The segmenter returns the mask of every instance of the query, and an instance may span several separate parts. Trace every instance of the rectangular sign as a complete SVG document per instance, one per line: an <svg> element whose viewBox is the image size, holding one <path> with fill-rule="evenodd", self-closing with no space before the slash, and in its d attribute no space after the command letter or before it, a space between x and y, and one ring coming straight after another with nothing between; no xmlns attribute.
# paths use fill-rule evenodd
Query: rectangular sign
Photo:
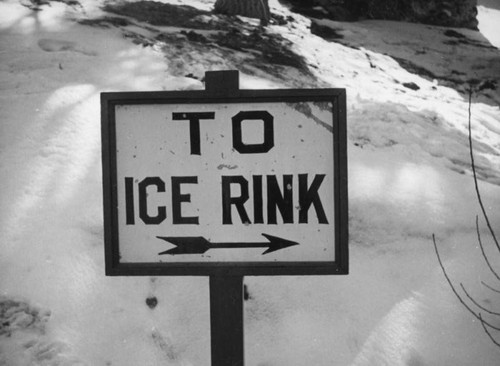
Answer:
<svg viewBox="0 0 500 366"><path fill-rule="evenodd" d="M207 91L121 93L103 93L101 98L102 120L106 274L111 275L271 275L344 274L348 272L347 249L347 168L346 143L345 91L341 89L316 89L312 90L236 90L228 95L214 94Z"/></svg>

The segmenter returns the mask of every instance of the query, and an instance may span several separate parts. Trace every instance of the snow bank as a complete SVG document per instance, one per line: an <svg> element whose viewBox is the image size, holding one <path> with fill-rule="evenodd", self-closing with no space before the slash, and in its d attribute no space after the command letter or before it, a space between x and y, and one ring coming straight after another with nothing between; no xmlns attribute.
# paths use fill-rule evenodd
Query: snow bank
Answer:
<svg viewBox="0 0 500 366"><path fill-rule="evenodd" d="M477 243L474 218L479 212L468 162L467 130L468 104L466 98L453 89L404 70L395 60L368 47L356 49L309 34L308 21L274 3L274 11L296 19L286 25L275 25L270 28L293 42L295 51L305 57L314 76L308 78L290 67L282 79L259 71L241 73L244 88L304 86L346 87L348 95L351 273L344 277L246 277L250 298L245 304L246 359L248 365L433 365L499 365L500 354L474 318L455 300L438 266L431 239L434 232L446 267L454 281L461 282L484 304L498 309L498 295L484 288L479 281L499 285L485 268ZM12 1L0 2L0 175L2 179L0 222L0 325L0 365L210 365L208 286L207 278L108 278L104 276L101 180L99 94L103 91L201 88L202 83L184 75L201 65L188 56L174 69L163 46L141 47L124 38L122 27L91 27L75 23L75 19L103 15L94 2L84 4L84 11L56 2L35 13ZM499 107L490 103L473 102L473 134L480 176L480 189L495 230L500 231ZM246 66L243 53L227 52L234 56L226 59L207 53L207 60L217 62L215 68ZM351 40L374 29L375 23L339 24ZM498 256L481 219L480 228L487 250L498 269ZM400 31L393 23L376 23L376 29L395 34ZM151 308L145 299L156 297L157 305ZM144 37L149 32L144 24L137 24ZM411 50L413 40L406 40L402 47ZM209 9L210 1L200 1L202 8ZM415 83L419 90L408 88L404 83Z"/></svg>

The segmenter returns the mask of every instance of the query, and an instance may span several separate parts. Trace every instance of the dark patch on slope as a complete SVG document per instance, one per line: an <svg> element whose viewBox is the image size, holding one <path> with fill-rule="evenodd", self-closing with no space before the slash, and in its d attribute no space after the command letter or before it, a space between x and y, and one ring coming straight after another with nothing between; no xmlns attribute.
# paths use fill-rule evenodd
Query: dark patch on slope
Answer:
<svg viewBox="0 0 500 366"><path fill-rule="evenodd" d="M328 26L324 26L319 24L313 20L312 20L310 29L312 34L316 35L329 41L335 41L341 39L345 38L344 37L338 30Z"/></svg>
<svg viewBox="0 0 500 366"><path fill-rule="evenodd" d="M446 29L443 34L447 37L452 39L447 40L443 41L444 44L449 45L466 45L493 50L496 50L496 47L486 43L471 39L467 37L463 34L451 29Z"/></svg>
<svg viewBox="0 0 500 366"><path fill-rule="evenodd" d="M114 13L119 15L131 17L135 19L152 25L163 26L172 26L199 29L207 29L207 24L197 19L198 16L212 14L187 5L175 5L162 3L154 1L138 1L139 2L109 4L105 5L103 9L108 12Z"/></svg>
<svg viewBox="0 0 500 366"><path fill-rule="evenodd" d="M255 51L259 52L263 61L272 64L293 67L309 75L309 71L305 60L301 56L292 51L292 43L281 36L282 35L268 33L265 29L259 27L244 33L237 27L231 27L228 32L220 33L213 36L213 39L217 45L238 51ZM256 64L255 66L261 68L263 65Z"/></svg>
<svg viewBox="0 0 500 366"><path fill-rule="evenodd" d="M104 10L120 16L108 16L88 21L82 21L81 24L122 28L125 37L130 38L134 43L146 46L152 46L161 42L167 46L162 46L166 56L176 65L171 70L181 70L180 60L184 60L186 69L195 63L204 64L203 54L219 55L221 59L226 60L242 71L249 71L253 68L261 70L283 80L286 74L282 67L290 67L309 77L312 75L304 58L293 50L293 43L279 34L274 33L263 27L244 22L238 17L222 15L200 10L189 6L167 4L151 1L138 1L140 2L110 4L105 6ZM276 24L284 24L295 21L292 17L273 16L270 22ZM134 31L129 25L142 27L152 32L152 36L145 36ZM184 28L179 31L162 32L152 26L170 26ZM184 70L188 73L192 74L192 70ZM151 26L138 23L149 23Z"/></svg>

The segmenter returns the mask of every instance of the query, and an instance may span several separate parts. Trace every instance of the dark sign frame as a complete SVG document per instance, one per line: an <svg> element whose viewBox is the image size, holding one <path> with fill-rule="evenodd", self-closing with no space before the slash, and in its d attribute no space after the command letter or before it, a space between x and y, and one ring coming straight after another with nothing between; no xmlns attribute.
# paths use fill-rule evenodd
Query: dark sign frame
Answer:
<svg viewBox="0 0 500 366"><path fill-rule="evenodd" d="M113 92L101 93L101 126L104 218L105 262L106 276L204 276L309 275L331 275L348 274L348 206L347 161L346 106L346 89L285 89L263 90L239 90L236 83L222 83L223 85L210 85L207 79L207 90L142 92ZM119 253L116 140L115 129L116 125L115 106L119 105L216 103L220 104L237 103L262 103L265 102L331 102L333 106L334 182L335 261L309 262L223 262L202 263L198 262L160 263L120 263Z"/></svg>

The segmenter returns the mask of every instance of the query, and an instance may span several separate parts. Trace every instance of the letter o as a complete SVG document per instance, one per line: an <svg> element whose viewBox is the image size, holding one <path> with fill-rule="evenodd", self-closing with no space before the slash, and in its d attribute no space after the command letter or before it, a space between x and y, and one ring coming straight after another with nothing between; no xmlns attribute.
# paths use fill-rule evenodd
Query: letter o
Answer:
<svg viewBox="0 0 500 366"><path fill-rule="evenodd" d="M268 111L241 111L232 118L233 148L241 154L245 154L266 153L272 149L274 145L274 128L273 117ZM262 143L258 144L245 144L242 139L242 120L262 120L264 124L264 139Z"/></svg>

